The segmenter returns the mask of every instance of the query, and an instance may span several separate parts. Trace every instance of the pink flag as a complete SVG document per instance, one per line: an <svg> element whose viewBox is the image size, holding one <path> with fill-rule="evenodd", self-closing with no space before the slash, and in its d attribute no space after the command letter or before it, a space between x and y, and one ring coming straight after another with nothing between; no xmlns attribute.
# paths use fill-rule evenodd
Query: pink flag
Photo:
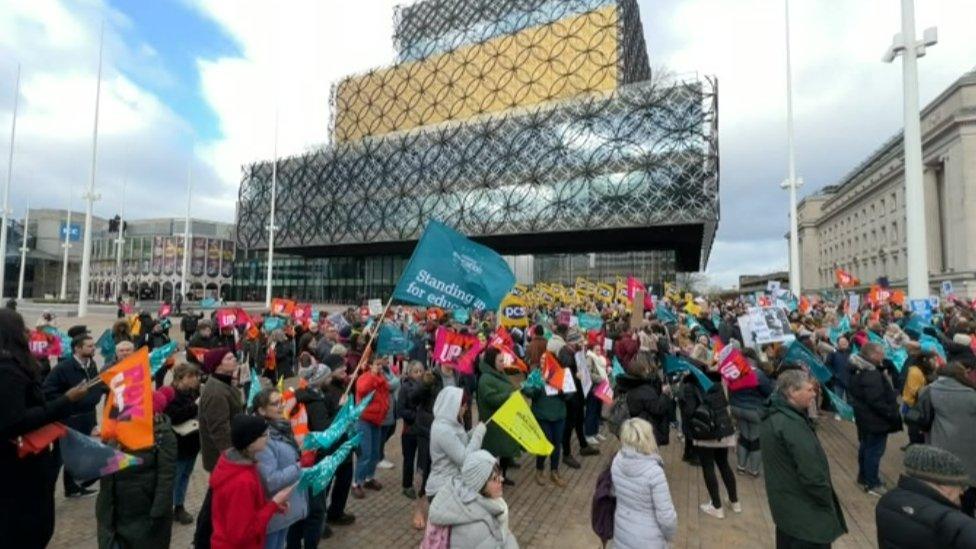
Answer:
<svg viewBox="0 0 976 549"><path fill-rule="evenodd" d="M758 377L746 358L738 348L729 345L724 348L718 357L719 365L719 371L726 383L730 391L735 391L757 387L759 382Z"/></svg>
<svg viewBox="0 0 976 549"><path fill-rule="evenodd" d="M434 358L435 362L452 366L465 373L472 373L474 356L466 356L471 349L479 346L483 349L483 345L476 336L461 334L442 326L437 329L435 336Z"/></svg>
<svg viewBox="0 0 976 549"><path fill-rule="evenodd" d="M638 292L644 292L644 307L645 311L652 311L654 308L654 303L652 298L647 290L645 285L633 276L628 276L627 281L627 297L632 301L634 300Z"/></svg>

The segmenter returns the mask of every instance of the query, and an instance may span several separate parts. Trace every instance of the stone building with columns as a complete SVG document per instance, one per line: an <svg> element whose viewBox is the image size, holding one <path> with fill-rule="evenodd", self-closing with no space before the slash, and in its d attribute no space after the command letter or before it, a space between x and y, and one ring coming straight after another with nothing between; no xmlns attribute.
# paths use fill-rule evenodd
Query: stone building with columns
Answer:
<svg viewBox="0 0 976 549"><path fill-rule="evenodd" d="M885 275L895 287L907 286L906 222L902 134L898 133L840 181L804 198L798 207L801 283L803 292L834 287L834 270L839 267L855 275L865 286ZM930 284L934 295L943 280L952 281L955 294L976 297L976 70L972 70L953 83L921 111L926 231Z"/></svg>

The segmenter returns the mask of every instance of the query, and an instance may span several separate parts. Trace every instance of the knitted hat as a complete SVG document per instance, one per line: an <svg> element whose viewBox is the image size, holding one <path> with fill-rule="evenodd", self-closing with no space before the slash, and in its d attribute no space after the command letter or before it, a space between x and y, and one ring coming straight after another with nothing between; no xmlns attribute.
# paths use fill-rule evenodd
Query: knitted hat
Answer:
<svg viewBox="0 0 976 549"><path fill-rule="evenodd" d="M205 373L212 374L219 366L226 355L232 351L230 349L222 347L220 348L212 349L206 352L203 358L203 369Z"/></svg>
<svg viewBox="0 0 976 549"><path fill-rule="evenodd" d="M175 390L170 386L164 386L153 393L153 412L156 414L163 413L170 403L175 397Z"/></svg>
<svg viewBox="0 0 976 549"><path fill-rule="evenodd" d="M961 460L949 451L934 446L918 444L913 444L906 450L903 463L908 475L918 479L942 485L966 486L970 485L969 476Z"/></svg>
<svg viewBox="0 0 976 549"><path fill-rule="evenodd" d="M479 450L468 455L463 464L461 472L462 481L465 487L475 492L481 491L491 475L497 462L495 457L485 450Z"/></svg>
<svg viewBox="0 0 976 549"><path fill-rule="evenodd" d="M231 430L232 446L239 451L245 450L249 445L260 437L267 431L268 427L267 421L262 416L239 414L232 418L231 423Z"/></svg>
<svg viewBox="0 0 976 549"><path fill-rule="evenodd" d="M300 368L298 372L299 376L307 381L310 386L314 387L319 385L327 379L331 372L330 368L324 364L313 364L308 367Z"/></svg>

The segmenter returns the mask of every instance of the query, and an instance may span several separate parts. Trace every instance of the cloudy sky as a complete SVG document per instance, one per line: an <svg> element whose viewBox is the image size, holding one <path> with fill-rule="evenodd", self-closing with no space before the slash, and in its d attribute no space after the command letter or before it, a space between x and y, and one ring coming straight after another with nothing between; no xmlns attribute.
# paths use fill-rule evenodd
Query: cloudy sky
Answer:
<svg viewBox="0 0 976 549"><path fill-rule="evenodd" d="M105 45L96 183L101 197L94 212L107 217L119 212L122 183L127 180L126 214L136 217L182 215L188 174L194 185L194 216L232 221L241 164L271 156L277 111L280 154L300 152L327 140L330 86L344 75L391 63L393 0L0 0L0 165L5 173L17 64L22 70L11 204L19 218L27 205L81 209L81 194L90 177L91 145L100 25L104 22ZM780 0L639 0L652 65L680 73L715 74L720 80L722 221L707 273L715 284L731 285L738 275L786 268L787 193L778 186L785 176L785 68L783 6ZM836 181L901 128L901 68L879 60L901 24L897 0L792 0L794 73L798 168L806 182L801 197ZM976 3L971 0L918 0L918 27L939 26L940 42L920 64L921 98L926 103L962 74L976 67L976 42L971 39Z"/></svg>

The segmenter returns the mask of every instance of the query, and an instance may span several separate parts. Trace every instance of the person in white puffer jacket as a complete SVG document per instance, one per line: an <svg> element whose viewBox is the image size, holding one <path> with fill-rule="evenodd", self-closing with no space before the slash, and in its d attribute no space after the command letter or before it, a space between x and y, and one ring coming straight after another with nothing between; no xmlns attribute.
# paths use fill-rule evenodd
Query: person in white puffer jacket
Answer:
<svg viewBox="0 0 976 549"><path fill-rule="evenodd" d="M671 497L667 480L650 423L640 418L632 418L622 424L620 434L622 448L614 458L611 468L616 503L613 545L615 549L649 549L668 548L677 531L677 516Z"/></svg>

